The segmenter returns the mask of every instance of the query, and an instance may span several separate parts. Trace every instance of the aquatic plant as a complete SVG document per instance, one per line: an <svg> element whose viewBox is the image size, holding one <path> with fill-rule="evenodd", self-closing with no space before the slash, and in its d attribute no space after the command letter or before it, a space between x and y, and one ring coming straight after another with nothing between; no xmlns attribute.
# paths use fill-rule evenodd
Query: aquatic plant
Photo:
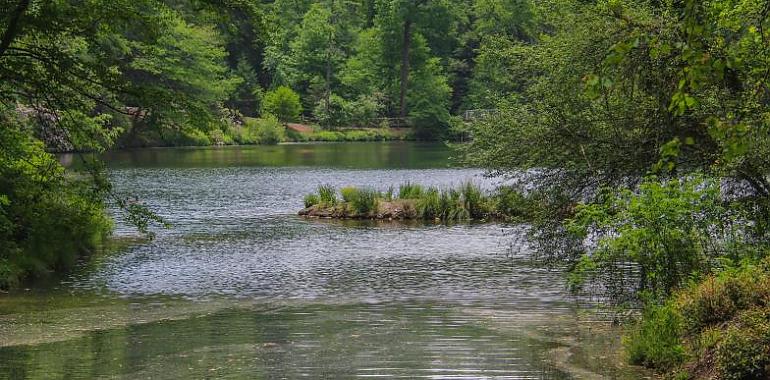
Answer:
<svg viewBox="0 0 770 380"><path fill-rule="evenodd" d="M318 195L314 194L309 194L304 197L304 204L306 208L313 206L320 203L320 199Z"/></svg>
<svg viewBox="0 0 770 380"><path fill-rule="evenodd" d="M351 205L356 212L360 214L369 214L377 211L378 198L382 195L377 191L373 189L367 188L362 189L358 189L355 193L355 195L351 201Z"/></svg>
<svg viewBox="0 0 770 380"><path fill-rule="evenodd" d="M330 185L320 185L318 188L318 192L320 204L326 206L335 206L337 203L336 190Z"/></svg>
<svg viewBox="0 0 770 380"><path fill-rule="evenodd" d="M423 191L423 187L421 185L410 183L412 182L407 182L399 186L399 190L398 199L418 199L421 195Z"/></svg>
<svg viewBox="0 0 770 380"><path fill-rule="evenodd" d="M388 190L384 193L384 197L386 201L392 201L394 196L394 190L393 186L389 186Z"/></svg>
<svg viewBox="0 0 770 380"><path fill-rule="evenodd" d="M462 184L461 185L459 190L462 198L462 207L466 210L471 218L483 218L486 213L486 206L484 203L484 197L480 187L469 181Z"/></svg>
<svg viewBox="0 0 770 380"><path fill-rule="evenodd" d="M340 189L340 191L341 195L344 202L351 203L358 197L359 190L357 188L353 187L344 187Z"/></svg>
<svg viewBox="0 0 770 380"><path fill-rule="evenodd" d="M416 209L419 216L424 219L432 219L441 218L446 209L442 209L439 190L433 187L429 187L417 200L416 205Z"/></svg>
<svg viewBox="0 0 770 380"><path fill-rule="evenodd" d="M483 219L491 215L500 215L493 211L494 202L475 184L468 182L458 188L441 190L435 187L426 187L408 182L399 186L399 197L394 197L394 188L390 187L385 193L369 188L345 187L340 189L343 204L339 217L354 217L373 216L377 212L380 199L389 203L384 210L383 217L390 218L419 218L427 220L460 221L465 221L473 219ZM319 187L318 203L327 207L333 207L337 205L334 189L329 185ZM312 203L316 199L310 198L305 203ZM344 215L347 211L351 215Z"/></svg>

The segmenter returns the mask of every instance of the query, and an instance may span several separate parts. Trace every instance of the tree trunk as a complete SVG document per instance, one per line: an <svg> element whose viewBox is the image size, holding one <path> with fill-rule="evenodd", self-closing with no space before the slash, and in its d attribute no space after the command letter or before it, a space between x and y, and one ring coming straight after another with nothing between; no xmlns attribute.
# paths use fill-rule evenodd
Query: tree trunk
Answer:
<svg viewBox="0 0 770 380"><path fill-rule="evenodd" d="M402 43L401 60L400 87L400 107L399 116L403 118L407 117L407 112L406 97L408 84L410 51L411 37L411 21L408 16L404 22L403 45Z"/></svg>
<svg viewBox="0 0 770 380"><path fill-rule="evenodd" d="M2 57L17 35L20 28L19 24L19 20L30 5L30 0L21 0L20 2L14 11L10 16L10 20L8 22L8 26L6 30L3 34L0 40L0 57Z"/></svg>

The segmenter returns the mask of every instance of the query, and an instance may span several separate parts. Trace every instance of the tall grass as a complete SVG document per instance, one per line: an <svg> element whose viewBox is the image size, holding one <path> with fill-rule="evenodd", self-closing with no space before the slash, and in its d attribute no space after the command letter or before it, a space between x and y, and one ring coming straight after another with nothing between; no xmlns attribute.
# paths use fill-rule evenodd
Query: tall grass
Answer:
<svg viewBox="0 0 770 380"><path fill-rule="evenodd" d="M456 189L445 189L441 190L435 187L426 187L408 182L398 186L398 197L394 196L395 191L392 186L384 193L368 188L344 187L340 189L341 201L347 210L360 215L370 215L378 211L378 201L398 202L407 218L418 218L428 220L461 221L486 218L493 214L494 206L497 202L483 193L480 187L470 182L464 183ZM336 198L334 189L328 185L319 186L318 195L306 197L306 205L315 204L320 204L326 207L335 207L339 202Z"/></svg>
<svg viewBox="0 0 770 380"><path fill-rule="evenodd" d="M320 204L326 206L335 206L337 203L336 190L330 185L320 185L318 188L318 193Z"/></svg>
<svg viewBox="0 0 770 380"><path fill-rule="evenodd" d="M373 189L366 188L364 189L359 189L356 193L351 202L352 207L357 213L362 214L370 214L377 211L378 199L381 198L381 194L377 191Z"/></svg>
<svg viewBox="0 0 770 380"><path fill-rule="evenodd" d="M320 199L318 195L314 194L309 194L304 197L304 204L306 208L313 206L320 203Z"/></svg>
<svg viewBox="0 0 770 380"><path fill-rule="evenodd" d="M441 198L439 190L433 187L431 187L424 191L417 200L416 205L416 209L419 216L424 219L442 219L445 209L442 209Z"/></svg>
<svg viewBox="0 0 770 380"><path fill-rule="evenodd" d="M359 191L357 188L353 187L344 187L340 189L341 197L342 195L342 200L347 203L352 203L358 196Z"/></svg>
<svg viewBox="0 0 770 380"><path fill-rule="evenodd" d="M486 214L487 210L485 203L485 199L480 188L476 185L469 181L464 183L460 186L460 190L462 201L462 206L467 212L470 218L481 218Z"/></svg>
<svg viewBox="0 0 770 380"><path fill-rule="evenodd" d="M423 188L421 185L410 183L412 182L407 182L399 186L399 190L398 197L400 199L416 199L420 198L423 192Z"/></svg>

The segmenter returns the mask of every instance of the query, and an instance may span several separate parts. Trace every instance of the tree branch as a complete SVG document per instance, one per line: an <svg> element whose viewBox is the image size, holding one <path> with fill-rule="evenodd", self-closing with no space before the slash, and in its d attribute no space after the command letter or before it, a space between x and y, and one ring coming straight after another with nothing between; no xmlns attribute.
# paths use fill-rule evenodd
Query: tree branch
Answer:
<svg viewBox="0 0 770 380"><path fill-rule="evenodd" d="M20 30L19 21L29 6L31 0L21 0L12 14L6 30L0 39L0 57L2 57L15 38L19 31Z"/></svg>

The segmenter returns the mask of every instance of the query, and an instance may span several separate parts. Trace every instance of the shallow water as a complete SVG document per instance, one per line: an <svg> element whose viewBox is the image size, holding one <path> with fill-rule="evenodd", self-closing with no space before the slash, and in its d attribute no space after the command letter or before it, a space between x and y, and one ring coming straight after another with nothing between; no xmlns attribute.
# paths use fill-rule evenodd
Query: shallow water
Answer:
<svg viewBox="0 0 770 380"><path fill-rule="evenodd" d="M154 149L115 153L108 157L115 188L148 204L174 227L156 231L158 237L102 257L54 285L19 291L0 298L0 378L327 378L331 379L359 377L567 379L577 373L548 356L576 335L578 312L565 292L560 272L543 269L528 260L526 246L522 246L522 227L494 224L466 224L448 225L384 222L346 222L302 219L296 215L304 195L321 184L367 186L383 189L407 181L447 187L470 179L488 189L496 185L476 169L449 169L449 151L440 145L412 143L371 143L367 144L325 144L189 149ZM118 223L117 237L135 236L133 229ZM619 374L608 367L604 374Z"/></svg>

